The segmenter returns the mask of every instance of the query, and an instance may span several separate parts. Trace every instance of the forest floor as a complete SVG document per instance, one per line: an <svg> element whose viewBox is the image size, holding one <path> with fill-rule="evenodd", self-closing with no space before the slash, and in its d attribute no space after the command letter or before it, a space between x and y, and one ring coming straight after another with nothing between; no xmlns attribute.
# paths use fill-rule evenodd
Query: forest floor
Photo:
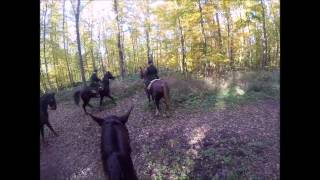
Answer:
<svg viewBox="0 0 320 180"><path fill-rule="evenodd" d="M96 106L87 110L100 117L111 115L121 115L127 111L130 106L135 105L127 124L131 142L133 163L139 179L145 180L152 179L256 179L279 179L280 149L280 104L278 99L266 98L245 102L237 105L220 108L207 109L199 108L190 109L178 106L174 107L169 117L154 117L155 110L154 105L149 106L146 96L142 89L131 95L118 100L116 106L111 104L109 99L105 100L106 105L101 108L97 107L99 99L93 99L92 104ZM40 151L40 167L41 179L45 180L58 179L85 179L96 180L105 179L102 169L100 150L100 127L78 107L70 100L59 102L55 111L49 110L50 121L60 137L55 137L48 129L44 130L48 145L41 144Z"/></svg>

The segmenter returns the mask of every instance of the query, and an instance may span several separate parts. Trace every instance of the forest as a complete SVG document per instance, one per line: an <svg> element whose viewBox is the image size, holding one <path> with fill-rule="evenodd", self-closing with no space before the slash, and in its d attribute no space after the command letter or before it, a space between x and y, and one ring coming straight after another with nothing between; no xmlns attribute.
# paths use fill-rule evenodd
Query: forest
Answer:
<svg viewBox="0 0 320 180"><path fill-rule="evenodd" d="M108 70L116 76L123 78L131 74L137 73L140 67L146 66L148 57L152 57L157 67L165 69L171 69L186 75L195 74L200 77L212 77L230 71L253 71L278 69L280 60L280 24L279 1L275 0L192 0L160 1L143 0L131 1L117 0L95 1L41 0L40 20L41 38L40 54L41 92L52 90L56 91L88 81L93 69L97 68L100 76Z"/></svg>
<svg viewBox="0 0 320 180"><path fill-rule="evenodd" d="M195 180L280 179L280 0L40 0L39 18L40 38L40 143L40 179L47 180L55 179L88 180L112 179L118 171L124 175L129 171L133 174L121 179L159 180ZM148 83L148 74L150 67L157 69L157 75ZM100 79L93 88L93 75ZM117 169L124 166L126 160L130 165ZM153 66L149 64L152 59Z"/></svg>

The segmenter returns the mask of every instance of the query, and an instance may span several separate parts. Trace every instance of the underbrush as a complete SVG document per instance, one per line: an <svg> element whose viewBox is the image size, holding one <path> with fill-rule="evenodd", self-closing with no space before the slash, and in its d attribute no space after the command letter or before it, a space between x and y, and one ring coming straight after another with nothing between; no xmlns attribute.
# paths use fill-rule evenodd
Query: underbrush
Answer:
<svg viewBox="0 0 320 180"><path fill-rule="evenodd" d="M129 76L123 80L116 79L114 80L110 80L110 88L111 94L115 99L117 101L127 97L131 96L137 92L137 91L141 91L143 89L144 85L138 74L129 75ZM81 89L83 85L80 85L73 88L70 88L62 90L56 93L56 99L58 102L71 101L73 102L73 95L76 91ZM104 101L104 102L108 101L109 103L110 99L106 97L105 96ZM95 104L95 102L91 104Z"/></svg>
<svg viewBox="0 0 320 180"><path fill-rule="evenodd" d="M245 102L249 102L267 98L279 99L280 93L280 80L278 71L270 72L240 72L230 73L219 79L184 79L182 74L171 71L163 71L159 76L167 81L170 89L171 102L173 106L186 108L192 110L200 109L223 108L230 106L237 105ZM144 92L144 85L138 74L133 74L122 80L117 79L115 80L110 80L111 94L115 99L117 101L131 96L138 92ZM81 89L81 85L76 87L60 91L56 94L57 101L73 101L73 96L74 92ZM104 98L104 102L111 102L108 98Z"/></svg>
<svg viewBox="0 0 320 180"><path fill-rule="evenodd" d="M242 73L236 72L236 73L228 75L221 79L217 80L184 80L182 79L178 80L174 83L170 84L170 94L172 103L176 106L181 106L185 108L193 109L202 108L200 109L223 108L230 106L237 105L245 102L249 102L268 98L275 99L279 99L280 92L279 77L279 72L254 72Z"/></svg>

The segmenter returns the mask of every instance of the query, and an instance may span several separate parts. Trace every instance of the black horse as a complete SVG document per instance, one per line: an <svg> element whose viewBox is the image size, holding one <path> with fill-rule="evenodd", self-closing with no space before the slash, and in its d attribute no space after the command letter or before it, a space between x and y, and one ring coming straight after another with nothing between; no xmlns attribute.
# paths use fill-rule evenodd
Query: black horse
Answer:
<svg viewBox="0 0 320 180"><path fill-rule="evenodd" d="M129 135L128 130L125 124L128 120L129 115L133 108L133 105L128 112L124 115L120 117L112 115L107 117L103 118L96 117L88 113L92 118L93 120L97 122L102 129L101 140L101 152L104 172L106 176L108 176L108 180L138 180L133 164L131 157L131 152Z"/></svg>
<svg viewBox="0 0 320 180"><path fill-rule="evenodd" d="M79 105L80 100L80 96L83 102L83 104L82 106L85 113L87 113L86 108L87 104L89 107L93 107L92 106L89 102L91 98L99 98L100 96L100 107L102 104L103 98L104 96L109 97L115 104L115 101L113 97L110 94L109 79L115 80L114 79L116 78L108 71L107 71L103 78L102 82L102 86L101 83L98 88L98 92L95 91L94 88L90 87L86 87L82 89L75 92L74 95L74 100L76 105Z"/></svg>
<svg viewBox="0 0 320 180"><path fill-rule="evenodd" d="M110 98L113 102L114 104L115 102L114 98L110 95L109 79L115 80L114 79L116 78L108 71L107 71L102 80L102 89L99 89L100 101L100 107L102 104L104 96L105 97L106 97Z"/></svg>
<svg viewBox="0 0 320 180"><path fill-rule="evenodd" d="M51 109L56 110L57 107L55 98L55 94L53 93L46 93L48 94L44 94L41 98L40 96L40 130L42 137L44 143L45 143L44 136L44 125L48 125L46 126L53 132L57 137L58 135L54 130L51 125L49 121L48 112L48 107L49 105Z"/></svg>

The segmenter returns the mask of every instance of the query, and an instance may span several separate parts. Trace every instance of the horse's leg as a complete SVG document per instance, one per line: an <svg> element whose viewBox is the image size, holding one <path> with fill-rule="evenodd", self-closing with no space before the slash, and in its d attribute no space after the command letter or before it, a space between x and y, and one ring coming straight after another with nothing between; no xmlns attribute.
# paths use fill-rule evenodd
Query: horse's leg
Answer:
<svg viewBox="0 0 320 180"><path fill-rule="evenodd" d="M145 92L148 98L149 106L150 104L150 94L147 89L148 88L145 88Z"/></svg>
<svg viewBox="0 0 320 180"><path fill-rule="evenodd" d="M86 107L88 102L86 101L84 101L82 106L85 113L86 114L87 114Z"/></svg>
<svg viewBox="0 0 320 180"><path fill-rule="evenodd" d="M50 123L49 124L49 120L46 124L49 128L55 135L55 136L59 136L58 135L54 130Z"/></svg>
<svg viewBox="0 0 320 180"><path fill-rule="evenodd" d="M100 94L100 106L102 106L102 104L104 96Z"/></svg>
<svg viewBox="0 0 320 180"><path fill-rule="evenodd" d="M166 107L166 111L169 111L169 102L165 101L167 100L165 98L163 102L165 103Z"/></svg>
<svg viewBox="0 0 320 180"><path fill-rule="evenodd" d="M90 99L86 102L86 106L87 105L91 108L93 108L93 106L89 103Z"/></svg>
<svg viewBox="0 0 320 180"><path fill-rule="evenodd" d="M44 125L40 125L40 131L42 138L43 143L45 144L44 133Z"/></svg>
<svg viewBox="0 0 320 180"><path fill-rule="evenodd" d="M169 102L165 101L167 100L165 98L163 102L165 103L166 107L166 114L165 112L166 115L165 116L169 117L169 113L170 109L169 106Z"/></svg>
<svg viewBox="0 0 320 180"><path fill-rule="evenodd" d="M158 116L160 113L160 98L156 97L154 98L155 100L156 107L156 111L155 115Z"/></svg>
<svg viewBox="0 0 320 180"><path fill-rule="evenodd" d="M113 97L109 94L106 96L109 97L112 101L115 105L116 103Z"/></svg>

